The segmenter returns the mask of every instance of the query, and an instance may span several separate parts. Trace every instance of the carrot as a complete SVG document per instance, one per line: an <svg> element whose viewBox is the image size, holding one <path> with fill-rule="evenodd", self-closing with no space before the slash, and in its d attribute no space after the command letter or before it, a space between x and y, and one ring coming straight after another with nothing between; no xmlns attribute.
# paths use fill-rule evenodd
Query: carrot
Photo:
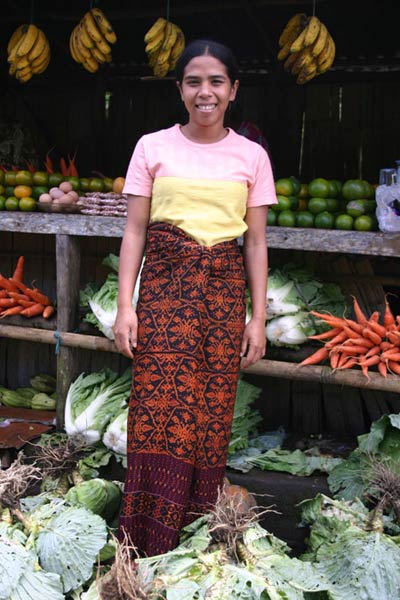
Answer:
<svg viewBox="0 0 400 600"><path fill-rule="evenodd" d="M327 331L320 334L308 336L310 340L311 339L318 340L323 340L331 338L340 333L341 329L339 328L334 328L332 329Z"/></svg>
<svg viewBox="0 0 400 600"><path fill-rule="evenodd" d="M387 341L382 341L380 345L381 350L383 350L383 351L391 349L395 347L395 344Z"/></svg>
<svg viewBox="0 0 400 600"><path fill-rule="evenodd" d="M373 347L369 349L365 356L366 359L373 356L380 354L381 350L381 347L379 346L373 346Z"/></svg>
<svg viewBox="0 0 400 600"><path fill-rule="evenodd" d="M324 360L328 358L329 354L329 349L322 347L301 362L298 366L316 365L317 364L324 361Z"/></svg>
<svg viewBox="0 0 400 600"><path fill-rule="evenodd" d="M61 157L60 162L60 168L61 174L65 177L69 175L69 169L66 162L64 157Z"/></svg>
<svg viewBox="0 0 400 600"><path fill-rule="evenodd" d="M79 177L79 175L75 162L77 151L77 149L76 149L73 157L71 158L68 153L69 165L69 175L77 177Z"/></svg>
<svg viewBox="0 0 400 600"><path fill-rule="evenodd" d="M32 174L36 172L37 169L35 167L32 163L26 160L25 161L25 162L30 173L31 172Z"/></svg>
<svg viewBox="0 0 400 600"><path fill-rule="evenodd" d="M16 305L18 303L12 298L1 298L0 301L0 307L3 308L9 308Z"/></svg>
<svg viewBox="0 0 400 600"><path fill-rule="evenodd" d="M54 314L55 310L54 306L50 305L49 305L45 307L42 314L43 318L47 319L51 317Z"/></svg>
<svg viewBox="0 0 400 600"><path fill-rule="evenodd" d="M24 264L25 260L24 256L20 256L17 262L14 272L12 276L13 279L19 282L23 282L24 276Z"/></svg>
<svg viewBox="0 0 400 600"><path fill-rule="evenodd" d="M50 174L54 172L54 169L52 160L49 155L50 155L50 152L55 148L53 147L46 154L44 163L46 170L47 173Z"/></svg>
<svg viewBox="0 0 400 600"><path fill-rule="evenodd" d="M368 367L376 365L380 363L381 361L380 357L376 355L374 356L372 356L367 359L360 360L359 363L361 367L364 365Z"/></svg>
<svg viewBox="0 0 400 600"><path fill-rule="evenodd" d="M347 360L343 362L344 363L337 367L341 369L346 369L351 368L356 365L358 364L358 360L352 357L347 357Z"/></svg>
<svg viewBox="0 0 400 600"><path fill-rule="evenodd" d="M346 325L343 327L343 331L346 333L346 337L348 338L352 338L356 339L359 338L359 333L354 330Z"/></svg>
<svg viewBox="0 0 400 600"><path fill-rule="evenodd" d="M388 332L387 336L388 340L394 344L395 345L400 345L400 333L395 331L390 331L392 332Z"/></svg>
<svg viewBox="0 0 400 600"><path fill-rule="evenodd" d="M45 295L36 288L32 289L28 287L22 282L15 282L11 277L10 281L19 289L30 298L36 302L45 305L50 305L52 300Z"/></svg>
<svg viewBox="0 0 400 600"><path fill-rule="evenodd" d="M5 310L5 311L1 313L0 318L2 318L6 316L10 316L20 314L24 309L25 308L19 305L15 305L17 306L14 306Z"/></svg>
<svg viewBox="0 0 400 600"><path fill-rule="evenodd" d="M369 324L372 320L372 322L378 322L380 316L380 312L378 311L374 311L371 315L369 319Z"/></svg>
<svg viewBox="0 0 400 600"><path fill-rule="evenodd" d="M321 313L314 311L310 311L311 314L319 318L327 323L333 327L335 327L342 328L345 323L345 321L343 318L337 317L333 315Z"/></svg>
<svg viewBox="0 0 400 600"><path fill-rule="evenodd" d="M330 362L330 366L332 369L336 369L338 366L340 358L343 356L341 353L333 351L333 352L330 353L329 358Z"/></svg>
<svg viewBox="0 0 400 600"><path fill-rule="evenodd" d="M29 301L31 299L26 295L21 293L15 292L10 292L12 291L8 292L8 296L14 299L18 304L21 300L25 301Z"/></svg>
<svg viewBox="0 0 400 600"><path fill-rule="evenodd" d="M343 331L337 335L331 340L324 345L328 348L332 348L338 344L345 341L347 338L347 336L345 332Z"/></svg>
<svg viewBox="0 0 400 600"><path fill-rule="evenodd" d="M346 325L357 333L362 334L362 333L364 326L359 324L354 321L349 319L345 319Z"/></svg>
<svg viewBox="0 0 400 600"><path fill-rule="evenodd" d="M42 314L44 309L44 305L39 303L37 303L32 306L23 309L20 314L23 316L28 317L32 317L37 316Z"/></svg>
<svg viewBox="0 0 400 600"><path fill-rule="evenodd" d="M395 361L400 362L400 353L398 349L394 349L396 350L388 350L382 353L381 355L382 359Z"/></svg>
<svg viewBox="0 0 400 600"><path fill-rule="evenodd" d="M389 360L388 363L388 367L391 372L395 374L400 375L400 364L392 360Z"/></svg>
<svg viewBox="0 0 400 600"><path fill-rule="evenodd" d="M348 339L346 343L357 345L365 346L366 349L372 348L375 344L373 342L367 339L360 337L356 338L354 338Z"/></svg>
<svg viewBox="0 0 400 600"><path fill-rule="evenodd" d="M0 290L0 298L8 298L9 296L9 292L6 290Z"/></svg>
<svg viewBox="0 0 400 600"><path fill-rule="evenodd" d="M385 338L387 333L387 329L383 326L377 322L373 321L370 321L368 325L371 330L378 334L381 338Z"/></svg>
<svg viewBox="0 0 400 600"><path fill-rule="evenodd" d="M382 341L382 337L380 336L376 333L368 328L364 328L363 332L363 336L369 339L376 345L380 344Z"/></svg>
<svg viewBox="0 0 400 600"><path fill-rule="evenodd" d="M2 275L0 273L0 288L10 291L18 291L14 283L13 283L8 279Z"/></svg>
<svg viewBox="0 0 400 600"><path fill-rule="evenodd" d="M387 377L387 366L385 362L381 361L378 364L378 370L380 374L384 377Z"/></svg>
<svg viewBox="0 0 400 600"><path fill-rule="evenodd" d="M345 345L338 345L340 346L336 346L336 350L350 355L355 354L365 354L366 352L366 348L365 346Z"/></svg>
<svg viewBox="0 0 400 600"><path fill-rule="evenodd" d="M356 322L361 325L365 325L367 323L367 319L360 306L355 296L352 296L353 300L353 308L356 319Z"/></svg>
<svg viewBox="0 0 400 600"><path fill-rule="evenodd" d="M383 318L385 329L390 329L395 326L395 319L393 314L391 311L390 306L387 300L387 298L385 298L385 309Z"/></svg>

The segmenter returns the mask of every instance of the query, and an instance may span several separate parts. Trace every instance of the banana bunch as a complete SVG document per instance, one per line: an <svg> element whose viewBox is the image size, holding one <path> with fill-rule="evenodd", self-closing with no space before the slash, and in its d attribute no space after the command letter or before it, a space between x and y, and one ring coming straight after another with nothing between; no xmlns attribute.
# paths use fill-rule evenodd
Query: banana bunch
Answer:
<svg viewBox="0 0 400 600"><path fill-rule="evenodd" d="M95 73L101 64L111 62L112 58L110 44L113 44L118 40L112 26L102 11L98 8L93 8L84 14L81 20L75 27L71 33L69 41L69 46L71 55L74 61L81 64L89 73Z"/></svg>
<svg viewBox="0 0 400 600"><path fill-rule="evenodd" d="M185 47L185 38L182 30L175 24L160 16L149 30L145 33L144 41L146 45L145 49L148 59L148 64L153 70L154 75L158 77L165 77L169 71L173 70Z"/></svg>
<svg viewBox="0 0 400 600"><path fill-rule="evenodd" d="M308 17L303 13L298 13L291 18L286 25L279 38L279 43L280 49L277 57L279 61L284 61L284 68L296 77L297 84L304 84L316 76L324 73L330 68L334 61L336 49L334 41L324 24L315 16Z"/></svg>
<svg viewBox="0 0 400 600"><path fill-rule="evenodd" d="M35 24L23 24L18 27L12 35L7 45L8 61L10 63L9 74L15 77L20 83L24 83L30 80L33 75L37 75L45 71L49 64L50 60L50 48L48 40L45 34Z"/></svg>

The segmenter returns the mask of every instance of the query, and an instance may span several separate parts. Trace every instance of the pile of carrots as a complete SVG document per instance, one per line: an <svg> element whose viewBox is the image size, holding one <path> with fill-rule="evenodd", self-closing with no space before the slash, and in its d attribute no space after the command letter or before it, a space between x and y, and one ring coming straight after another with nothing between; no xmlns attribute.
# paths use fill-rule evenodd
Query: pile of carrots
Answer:
<svg viewBox="0 0 400 600"><path fill-rule="evenodd" d="M394 316L386 299L382 325L379 321L381 316L379 311L374 311L368 319L360 307L357 299L353 297L354 320L339 317L328 314L311 311L312 315L324 321L331 329L321 334L310 336L310 339L324 341L324 346L302 361L299 366L319 364L328 360L332 369L346 369L358 366L362 369L363 374L368 377L368 371L370 367L376 367L379 373L384 377L389 373L400 375L400 315Z"/></svg>
<svg viewBox="0 0 400 600"><path fill-rule="evenodd" d="M50 299L37 288L30 288L23 282L24 276L24 267L25 259L21 255L18 260L12 277L7 278L0 273L0 319L7 316L18 315L29 317L41 316L48 319L55 313L55 309Z"/></svg>

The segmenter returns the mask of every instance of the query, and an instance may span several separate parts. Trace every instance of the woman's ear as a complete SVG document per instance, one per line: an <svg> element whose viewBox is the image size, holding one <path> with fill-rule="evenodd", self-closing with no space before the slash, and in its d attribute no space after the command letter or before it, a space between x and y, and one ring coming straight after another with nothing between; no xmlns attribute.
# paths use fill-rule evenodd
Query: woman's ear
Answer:
<svg viewBox="0 0 400 600"><path fill-rule="evenodd" d="M239 81L237 80L235 80L232 86L232 87L229 99L231 102L235 100L237 92L239 85Z"/></svg>

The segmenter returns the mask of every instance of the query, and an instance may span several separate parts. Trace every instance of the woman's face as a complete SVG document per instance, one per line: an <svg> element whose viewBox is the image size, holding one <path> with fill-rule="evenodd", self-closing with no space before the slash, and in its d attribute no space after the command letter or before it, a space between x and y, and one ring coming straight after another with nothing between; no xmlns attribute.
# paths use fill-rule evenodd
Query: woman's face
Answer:
<svg viewBox="0 0 400 600"><path fill-rule="evenodd" d="M219 124L223 127L224 116L230 102L235 99L238 86L237 80L232 84L224 64L213 56L203 55L194 58L186 65L182 82L177 84L181 94L182 99L189 114L189 121L201 126L210 126Z"/></svg>

